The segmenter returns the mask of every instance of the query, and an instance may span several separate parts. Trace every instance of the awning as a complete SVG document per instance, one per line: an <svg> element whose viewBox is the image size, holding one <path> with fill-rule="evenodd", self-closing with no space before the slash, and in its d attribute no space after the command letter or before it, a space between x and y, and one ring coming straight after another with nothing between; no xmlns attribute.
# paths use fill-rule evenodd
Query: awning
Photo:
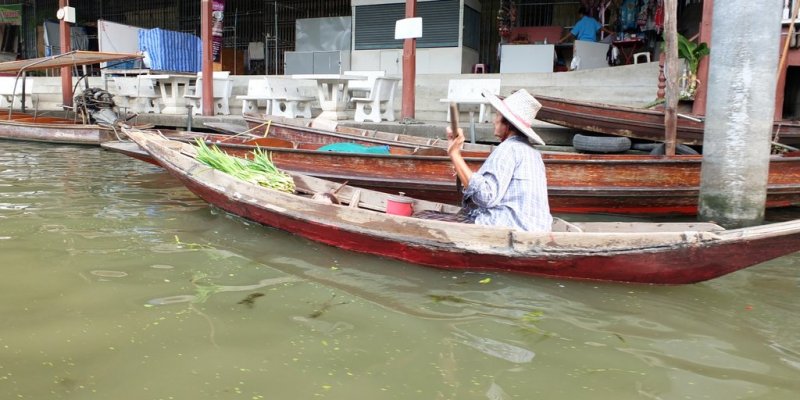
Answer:
<svg viewBox="0 0 800 400"><path fill-rule="evenodd" d="M117 61L142 58L140 54L96 52L90 51L72 51L66 53L52 56L5 62L0 63L0 73L18 73L24 71L51 69L65 67L78 66L96 64L103 62Z"/></svg>

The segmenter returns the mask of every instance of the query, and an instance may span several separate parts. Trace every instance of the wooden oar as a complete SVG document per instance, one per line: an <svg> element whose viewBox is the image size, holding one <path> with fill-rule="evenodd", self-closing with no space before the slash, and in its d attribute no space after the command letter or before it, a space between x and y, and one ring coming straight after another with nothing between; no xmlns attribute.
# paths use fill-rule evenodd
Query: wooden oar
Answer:
<svg viewBox="0 0 800 400"><path fill-rule="evenodd" d="M459 136L461 135L459 131L458 122L458 115L459 117L458 107L457 103L451 101L450 108L450 115L451 129L454 135ZM456 183L457 193L462 193L463 185L456 173Z"/></svg>
<svg viewBox="0 0 800 400"><path fill-rule="evenodd" d="M460 135L458 131L458 107L457 103L453 102L450 103L451 129L452 130L454 135Z"/></svg>

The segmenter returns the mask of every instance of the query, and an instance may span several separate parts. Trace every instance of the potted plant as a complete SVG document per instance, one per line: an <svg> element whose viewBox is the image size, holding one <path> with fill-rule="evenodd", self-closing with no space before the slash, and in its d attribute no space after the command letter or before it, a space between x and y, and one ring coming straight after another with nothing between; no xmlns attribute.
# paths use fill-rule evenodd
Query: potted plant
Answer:
<svg viewBox="0 0 800 400"><path fill-rule="evenodd" d="M697 72L700 60L704 57L710 54L710 49L706 43L695 43L686 38L682 35L678 33L678 57L684 59L684 69L680 79L680 98L686 100L693 100L696 92L698 83Z"/></svg>

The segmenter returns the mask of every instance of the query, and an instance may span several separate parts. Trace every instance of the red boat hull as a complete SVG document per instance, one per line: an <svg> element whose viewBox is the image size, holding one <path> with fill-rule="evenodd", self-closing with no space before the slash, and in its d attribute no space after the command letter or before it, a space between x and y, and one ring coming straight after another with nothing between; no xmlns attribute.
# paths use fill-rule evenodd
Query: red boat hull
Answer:
<svg viewBox="0 0 800 400"><path fill-rule="evenodd" d="M800 234L743 243L737 242L708 248L696 247L649 252L615 254L567 255L561 258L547 257L507 257L450 251L409 245L395 240L357 233L324 224L317 224L305 219L294 219L266 208L249 205L212 190L201 183L187 178L178 171L172 170L173 174L191 191L206 201L230 213L322 243L348 250L387 257L423 265L452 270L497 271L561 278L667 284L684 284L705 281L786 254L788 249L800 250Z"/></svg>

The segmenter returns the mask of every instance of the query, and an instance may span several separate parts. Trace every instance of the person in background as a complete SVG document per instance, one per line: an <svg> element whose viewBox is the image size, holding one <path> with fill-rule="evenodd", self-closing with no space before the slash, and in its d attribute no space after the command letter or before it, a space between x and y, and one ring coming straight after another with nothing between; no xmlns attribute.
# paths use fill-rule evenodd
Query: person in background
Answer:
<svg viewBox="0 0 800 400"><path fill-rule="evenodd" d="M615 33L611 30L602 26L602 24L594 18L589 15L587 9L583 6L578 9L578 20L571 30L559 40L559 44L571 38L578 40L597 42L598 32L602 30L604 32L610 35Z"/></svg>
<svg viewBox="0 0 800 400"><path fill-rule="evenodd" d="M495 109L494 134L501 142L489 156L478 171L473 173L460 153L465 138L460 128L456 134L447 126L448 152L458 177L464 186L462 211L466 216L466 221L481 225L503 226L524 231L549 232L553 221L550 211L547 194L547 183L544 164L540 153L532 146L531 141L544 145L544 141L530 128L541 105L534 97L522 88L504 99L487 92L482 93Z"/></svg>

